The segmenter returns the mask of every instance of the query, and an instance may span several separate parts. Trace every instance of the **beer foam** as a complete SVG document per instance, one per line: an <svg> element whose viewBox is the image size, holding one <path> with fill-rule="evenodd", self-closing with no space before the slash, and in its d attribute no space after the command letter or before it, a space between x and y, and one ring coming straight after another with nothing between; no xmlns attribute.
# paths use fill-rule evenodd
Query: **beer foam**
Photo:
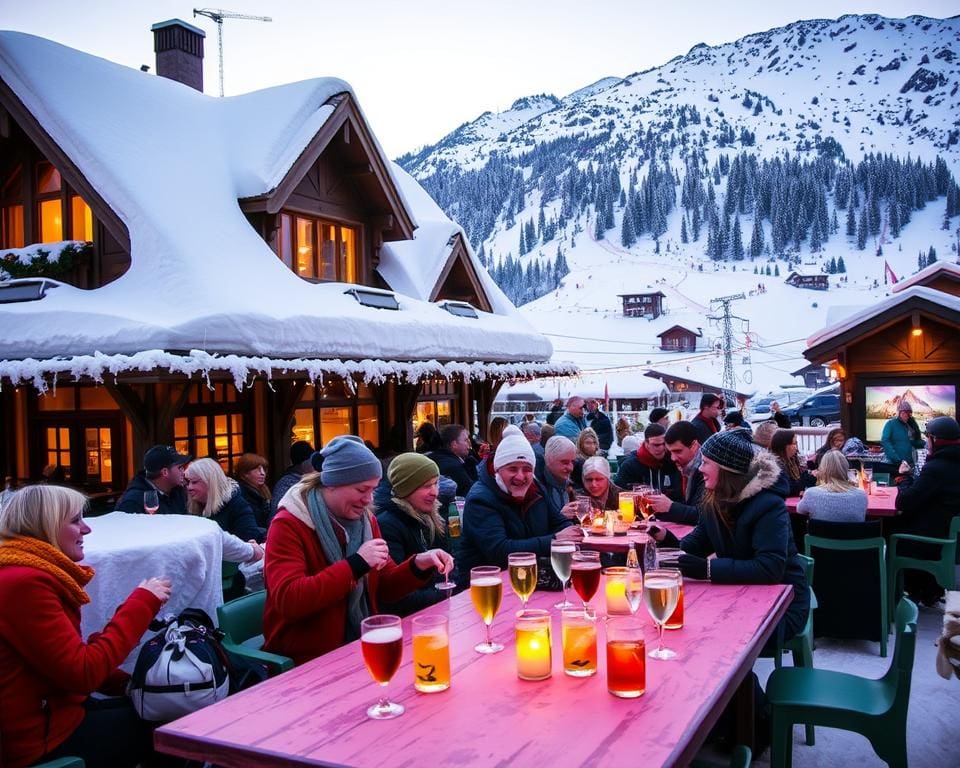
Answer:
<svg viewBox="0 0 960 768"><path fill-rule="evenodd" d="M378 628L364 632L362 636L362 641L367 643L382 644L394 642L402 639L402 628L398 626L396 627L388 627Z"/></svg>
<svg viewBox="0 0 960 768"><path fill-rule="evenodd" d="M499 576L486 576L472 579L471 578L470 586L475 586L482 587L498 585L502 583Z"/></svg>

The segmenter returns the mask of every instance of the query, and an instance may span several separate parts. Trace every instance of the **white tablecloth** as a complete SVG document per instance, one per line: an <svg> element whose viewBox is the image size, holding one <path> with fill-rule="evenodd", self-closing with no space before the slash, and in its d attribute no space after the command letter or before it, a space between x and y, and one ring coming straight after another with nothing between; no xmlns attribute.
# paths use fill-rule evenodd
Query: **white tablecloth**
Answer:
<svg viewBox="0 0 960 768"><path fill-rule="evenodd" d="M92 566L97 572L86 588L92 602L81 608L83 638L103 629L117 608L142 580L154 576L167 576L172 582L171 598L161 610L161 615L177 614L187 607L202 608L216 621L216 607L222 603L222 540L219 526L213 520L187 515L150 515L115 512L86 520L92 531L84 540L85 557L83 564ZM129 672L133 669L139 649L139 645L121 666ZM148 631L141 642L152 635Z"/></svg>

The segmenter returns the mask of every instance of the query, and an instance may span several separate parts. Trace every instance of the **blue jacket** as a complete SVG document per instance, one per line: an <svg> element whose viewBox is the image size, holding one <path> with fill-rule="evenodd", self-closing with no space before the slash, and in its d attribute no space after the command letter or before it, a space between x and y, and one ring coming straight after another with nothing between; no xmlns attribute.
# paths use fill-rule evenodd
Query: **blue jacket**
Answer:
<svg viewBox="0 0 960 768"><path fill-rule="evenodd" d="M557 420L554 426L556 435L565 436L575 443L581 431L587 427L586 421L582 418L576 418L571 415L569 411L565 411Z"/></svg>
<svg viewBox="0 0 960 768"><path fill-rule="evenodd" d="M496 565L506 569L508 554L516 552L533 552L540 556L549 557L551 543L556 532L572 525L572 521L551 510L539 482L534 480L525 498L518 503L499 488L494 477L488 472L481 472L479 481L473 485L466 499L463 517L458 574L458 583L468 585L470 569L482 565Z"/></svg>
<svg viewBox="0 0 960 768"><path fill-rule="evenodd" d="M889 419L884 425L881 438L881 442L888 462L899 465L901 461L906 461L909 465L914 466L914 458L913 449L925 448L925 442L920 435L920 430L916 421L911 417L906 424L898 418Z"/></svg>

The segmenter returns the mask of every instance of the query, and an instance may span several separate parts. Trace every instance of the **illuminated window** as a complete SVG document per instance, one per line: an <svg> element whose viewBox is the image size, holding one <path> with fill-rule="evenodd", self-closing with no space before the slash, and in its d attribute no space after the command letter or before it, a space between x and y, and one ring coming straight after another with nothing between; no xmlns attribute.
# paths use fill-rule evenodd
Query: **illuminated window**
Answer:
<svg viewBox="0 0 960 768"><path fill-rule="evenodd" d="M209 457L219 462L226 473L232 472L235 463L244 451L244 404L238 401L236 389L229 383L216 383L212 389L200 384L194 385L181 416L174 419L174 446L179 452L191 455L196 458Z"/></svg>
<svg viewBox="0 0 960 768"><path fill-rule="evenodd" d="M63 240L62 204L59 199L43 200L38 204L40 243L48 243L59 242Z"/></svg>
<svg viewBox="0 0 960 768"><path fill-rule="evenodd" d="M0 215L2 231L0 235L0 247L7 248L21 248L25 246L24 229L24 207L20 205L7 205L0 208Z"/></svg>
<svg viewBox="0 0 960 768"><path fill-rule="evenodd" d="M312 219L297 217L296 222L296 273L303 277L316 277L316 272L314 258L315 224Z"/></svg>
<svg viewBox="0 0 960 768"><path fill-rule="evenodd" d="M354 283L359 282L359 236L357 228L346 225L300 215L281 213L279 231L276 244L278 258L299 275L306 278Z"/></svg>
<svg viewBox="0 0 960 768"><path fill-rule="evenodd" d="M307 386L301 396L300 405L294 412L291 441L305 440L318 449L335 437L344 434L354 434L376 446L380 445L379 407L376 388L360 384L355 394L348 391L341 381L329 381L322 385Z"/></svg>
<svg viewBox="0 0 960 768"><path fill-rule="evenodd" d="M70 434L70 428L51 426L46 429L46 459L47 465L58 466L63 469L65 479L69 479L71 475Z"/></svg>
<svg viewBox="0 0 960 768"><path fill-rule="evenodd" d="M455 423L455 403L457 388L454 383L445 379L427 380L421 384L421 393L417 403L412 422L412 427L415 431L423 421L431 421L438 429L448 424Z"/></svg>
<svg viewBox="0 0 960 768"><path fill-rule="evenodd" d="M88 242L93 240L93 217L91 208L87 204L78 194L71 196L71 234L70 239L78 241L83 241Z"/></svg>

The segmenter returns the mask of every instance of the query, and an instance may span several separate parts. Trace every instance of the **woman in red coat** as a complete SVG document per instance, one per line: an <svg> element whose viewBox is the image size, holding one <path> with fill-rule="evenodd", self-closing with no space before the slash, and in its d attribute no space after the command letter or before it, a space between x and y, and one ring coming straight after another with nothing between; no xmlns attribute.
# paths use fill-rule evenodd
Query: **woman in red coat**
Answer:
<svg viewBox="0 0 960 768"><path fill-rule="evenodd" d="M396 602L399 598L429 582L435 572L449 573L454 565L451 556L441 549L430 549L397 564L390 558L387 544L370 509L373 492L382 477L382 464L358 437L348 435L335 438L313 457L316 471L286 493L269 528L265 550L264 569L267 597L264 612L265 650L291 657L299 664L359 638L360 620L377 612L378 601Z"/></svg>
<svg viewBox="0 0 960 768"><path fill-rule="evenodd" d="M84 644L80 631L80 608L90 600L83 588L94 575L92 568L76 564L83 559L83 537L91 531L81 516L87 500L81 493L65 487L42 485L21 488L0 515L0 766L18 768L69 754L84 758L88 768L135 766L150 750L150 731L138 718L128 698L91 700L88 695L94 691L123 696L127 675L117 667L135 647L171 591L168 579L145 579L124 602L102 632L91 635Z"/></svg>

